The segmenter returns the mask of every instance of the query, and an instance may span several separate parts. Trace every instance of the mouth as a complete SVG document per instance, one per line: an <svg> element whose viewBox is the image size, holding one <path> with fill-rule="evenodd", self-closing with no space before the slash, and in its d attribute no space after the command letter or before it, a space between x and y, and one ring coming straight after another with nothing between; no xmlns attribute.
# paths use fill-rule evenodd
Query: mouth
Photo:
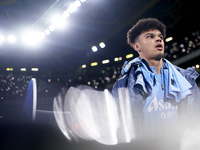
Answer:
<svg viewBox="0 0 200 150"><path fill-rule="evenodd" d="M163 45L162 44L158 44L157 46L156 44L156 48L160 50L161 50L163 49Z"/></svg>

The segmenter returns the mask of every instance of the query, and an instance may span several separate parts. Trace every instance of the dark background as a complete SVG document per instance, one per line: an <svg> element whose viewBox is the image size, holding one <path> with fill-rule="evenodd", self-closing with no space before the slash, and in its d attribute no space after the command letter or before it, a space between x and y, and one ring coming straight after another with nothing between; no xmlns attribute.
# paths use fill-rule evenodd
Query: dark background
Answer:
<svg viewBox="0 0 200 150"><path fill-rule="evenodd" d="M10 34L13 34L17 36L17 42L14 44L4 43L0 45L0 66L1 71L4 71L6 67L13 67L16 72L21 67L25 67L29 68L34 67L38 67L41 73L51 73L54 75L64 73L70 76L74 76L80 73L79 67L86 63L89 70L89 64L95 61L100 62L106 59L110 59L111 65L115 57L123 57L123 62L125 56L130 53L134 53L135 57L137 55L126 43L126 33L140 18L156 17L166 25L167 29L167 37L172 36L173 40L169 45L177 41L179 45L183 41L185 37L192 36L193 32L199 31L200 20L199 11L199 2L195 0L112 0L88 0L81 5L66 21L66 27L62 30L56 30L46 37L40 46L32 48L24 45L21 43L19 38L24 29L37 29L43 32L48 25L48 18L53 15L61 13L68 8L72 0L62 0L58 1L50 0L34 0L0 0L0 17L1 21L0 26L0 32L6 36ZM98 46L99 42L103 42L107 45L104 49L100 49L95 53L92 52L91 47L95 45ZM184 68L193 65L194 62L187 62L187 65L179 64ZM173 59L173 57L169 55L169 59ZM166 51L170 51L169 47Z"/></svg>
<svg viewBox="0 0 200 150"><path fill-rule="evenodd" d="M70 143L65 143L66 140L57 128L29 124L25 126L20 123L20 116L28 84L31 78L36 78L37 84L37 109L52 111L54 97L61 91L66 91L71 86L88 85L98 90L103 90L106 88L111 91L113 85L120 76L121 67L124 61L133 59L127 59L125 55L132 53L136 58L137 54L126 42L126 33L139 19L144 18L153 17L157 18L165 24L167 28L167 37L173 36L173 40L165 43L165 58L177 65L185 69L189 67L195 66L200 63L200 29L199 0L86 0L66 21L66 25L63 30L57 29L49 35L45 37L39 46L33 47L25 46L21 41L21 35L25 29L31 29L40 31L44 31L49 25L49 18L55 14L62 14L74 0L0 0L0 34L6 37L10 34L16 35L17 40L15 44L8 43L7 41L0 43L0 136L0 147L2 143L4 148L12 149L12 146L7 147L11 141L18 149L29 149L31 144L33 149L41 148L52 149L60 148L59 144L64 150L66 146L79 149L79 145L67 145ZM105 42L106 47L102 49L97 45L101 42ZM98 51L94 53L91 49L92 46L98 46ZM104 59L110 59L110 64L104 64L101 63ZM38 72L32 72L30 69L34 67L40 68ZM90 67L91 62L98 62L98 66L94 67ZM122 57L121 61L117 62L113 61L115 57ZM88 144L92 143L83 142L84 148L88 148ZM19 68L27 68L27 72L21 72ZM8 72L5 68L13 68L13 71ZM139 147L148 147L148 145L139 144ZM84 64L88 65L85 69L80 67ZM123 147L112 147L114 149L128 147L121 145ZM90 148L96 147L97 144L93 144ZM196 83L199 85L199 78ZM104 149L110 147L101 147ZM128 148L132 148L131 144ZM198 66L196 69L199 72ZM39 143L40 141L44 146Z"/></svg>
<svg viewBox="0 0 200 150"><path fill-rule="evenodd" d="M139 19L144 18L153 17L157 18L165 24L167 28L167 37L173 37L173 40L165 43L165 57L173 63L185 69L188 67L196 66L200 60L200 55L199 51L200 45L200 36L199 32L200 28L199 1L193 0L87 0L81 3L80 7L66 19L66 26L62 29L57 29L43 39L40 45L35 44L34 48L23 44L21 39L24 30L32 30L44 32L50 24L49 21L53 15L62 15L63 12L68 9L70 5L75 0L62 0L58 1L52 0L0 0L0 34L6 38L11 34L15 35L17 40L15 43L10 43L6 40L0 44L0 76L1 80L0 85L1 89L0 93L1 103L11 105L15 108L18 103L20 107L23 102L28 84L31 78L36 78L37 82L37 90L38 102L43 102L38 108L52 109L52 102L54 97L60 92L62 88L68 88L71 86L88 85L98 90L103 90L106 88L111 91L113 85L120 76L121 67L126 59L129 61L139 55L126 43L126 33ZM107 46L103 49L98 46L100 42L104 42ZM105 64L101 64L104 59L109 59L111 63ZM92 46L97 46L99 51L95 52L91 50ZM124 56L131 53L135 56L129 59ZM89 65L93 62L98 62L98 66L92 67ZM37 67L40 71L32 73L31 69ZM121 57L122 61L114 62L115 57ZM26 68L26 72L21 72L19 68ZM6 71L6 68L13 68L13 71ZM80 67L84 64L88 66L85 68ZM195 70L199 71L198 66ZM199 84L199 79L196 83Z"/></svg>

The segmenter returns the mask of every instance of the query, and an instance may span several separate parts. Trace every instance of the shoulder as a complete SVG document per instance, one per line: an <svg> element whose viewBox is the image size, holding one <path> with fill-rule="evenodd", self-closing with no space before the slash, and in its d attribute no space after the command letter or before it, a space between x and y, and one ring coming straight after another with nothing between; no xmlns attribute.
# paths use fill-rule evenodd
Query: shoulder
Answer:
<svg viewBox="0 0 200 150"><path fill-rule="evenodd" d="M127 61L125 61L122 67L121 74L123 77L120 78L114 85L114 87L126 87L128 82L128 78L131 71L133 73L135 72L131 70L135 70L138 66L140 63L140 59L141 58L137 57L136 58L129 62Z"/></svg>
<svg viewBox="0 0 200 150"><path fill-rule="evenodd" d="M124 77L122 77L117 81L115 83L112 89L112 92L117 92L118 90L118 88L128 87L129 77L131 73L134 77L135 71L138 67L141 62L139 61L141 61L139 57L136 57L136 58L129 62L127 61L125 61L122 67L121 74ZM132 81L133 81L133 78L129 79Z"/></svg>
<svg viewBox="0 0 200 150"><path fill-rule="evenodd" d="M191 67L189 67L186 69L181 68L175 65L173 66L188 80L192 80L190 79L195 80L196 80L199 75L196 71L195 68Z"/></svg>
<svg viewBox="0 0 200 150"><path fill-rule="evenodd" d="M115 83L113 87L114 90L114 88L127 87L128 81L128 75L127 74L122 77L116 82Z"/></svg>
<svg viewBox="0 0 200 150"><path fill-rule="evenodd" d="M116 99L118 96L118 89L120 88L127 87L128 83L128 77L129 76L125 75L122 77L116 82L115 83L112 89L112 94Z"/></svg>

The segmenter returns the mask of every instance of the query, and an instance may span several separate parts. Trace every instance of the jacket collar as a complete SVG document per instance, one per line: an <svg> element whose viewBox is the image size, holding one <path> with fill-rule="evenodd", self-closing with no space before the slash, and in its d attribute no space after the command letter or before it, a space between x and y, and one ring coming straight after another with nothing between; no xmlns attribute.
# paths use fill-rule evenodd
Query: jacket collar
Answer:
<svg viewBox="0 0 200 150"><path fill-rule="evenodd" d="M150 72L153 72L149 66L148 62L144 59L139 58L141 57L136 57L136 58L130 61L131 62L126 61L124 62L121 73L122 76L126 74L128 74L128 73L133 66L136 67L137 70L137 67L143 63L148 69ZM163 59L163 69L167 69L166 61L167 60Z"/></svg>

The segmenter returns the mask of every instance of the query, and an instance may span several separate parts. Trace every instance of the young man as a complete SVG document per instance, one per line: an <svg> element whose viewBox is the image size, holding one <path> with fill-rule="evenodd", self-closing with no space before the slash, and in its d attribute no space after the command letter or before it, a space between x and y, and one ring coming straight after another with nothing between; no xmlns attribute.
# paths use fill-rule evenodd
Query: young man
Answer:
<svg viewBox="0 0 200 150"><path fill-rule="evenodd" d="M162 131L171 127L176 127L183 123L183 121L190 122L196 120L199 108L198 104L199 102L198 98L200 97L199 90L195 82L195 81L198 76L194 68L189 68L185 70L171 64L168 60L164 59L164 40L166 29L165 25L155 18L140 19L127 33L127 42L134 50L138 52L139 56L131 61L125 63L122 69L122 73L123 77L116 82L112 92L118 104L121 105L124 100L122 96L125 88L128 92L128 94L135 131L140 133L149 134L155 133L162 134ZM123 120L123 115L121 119Z"/></svg>

